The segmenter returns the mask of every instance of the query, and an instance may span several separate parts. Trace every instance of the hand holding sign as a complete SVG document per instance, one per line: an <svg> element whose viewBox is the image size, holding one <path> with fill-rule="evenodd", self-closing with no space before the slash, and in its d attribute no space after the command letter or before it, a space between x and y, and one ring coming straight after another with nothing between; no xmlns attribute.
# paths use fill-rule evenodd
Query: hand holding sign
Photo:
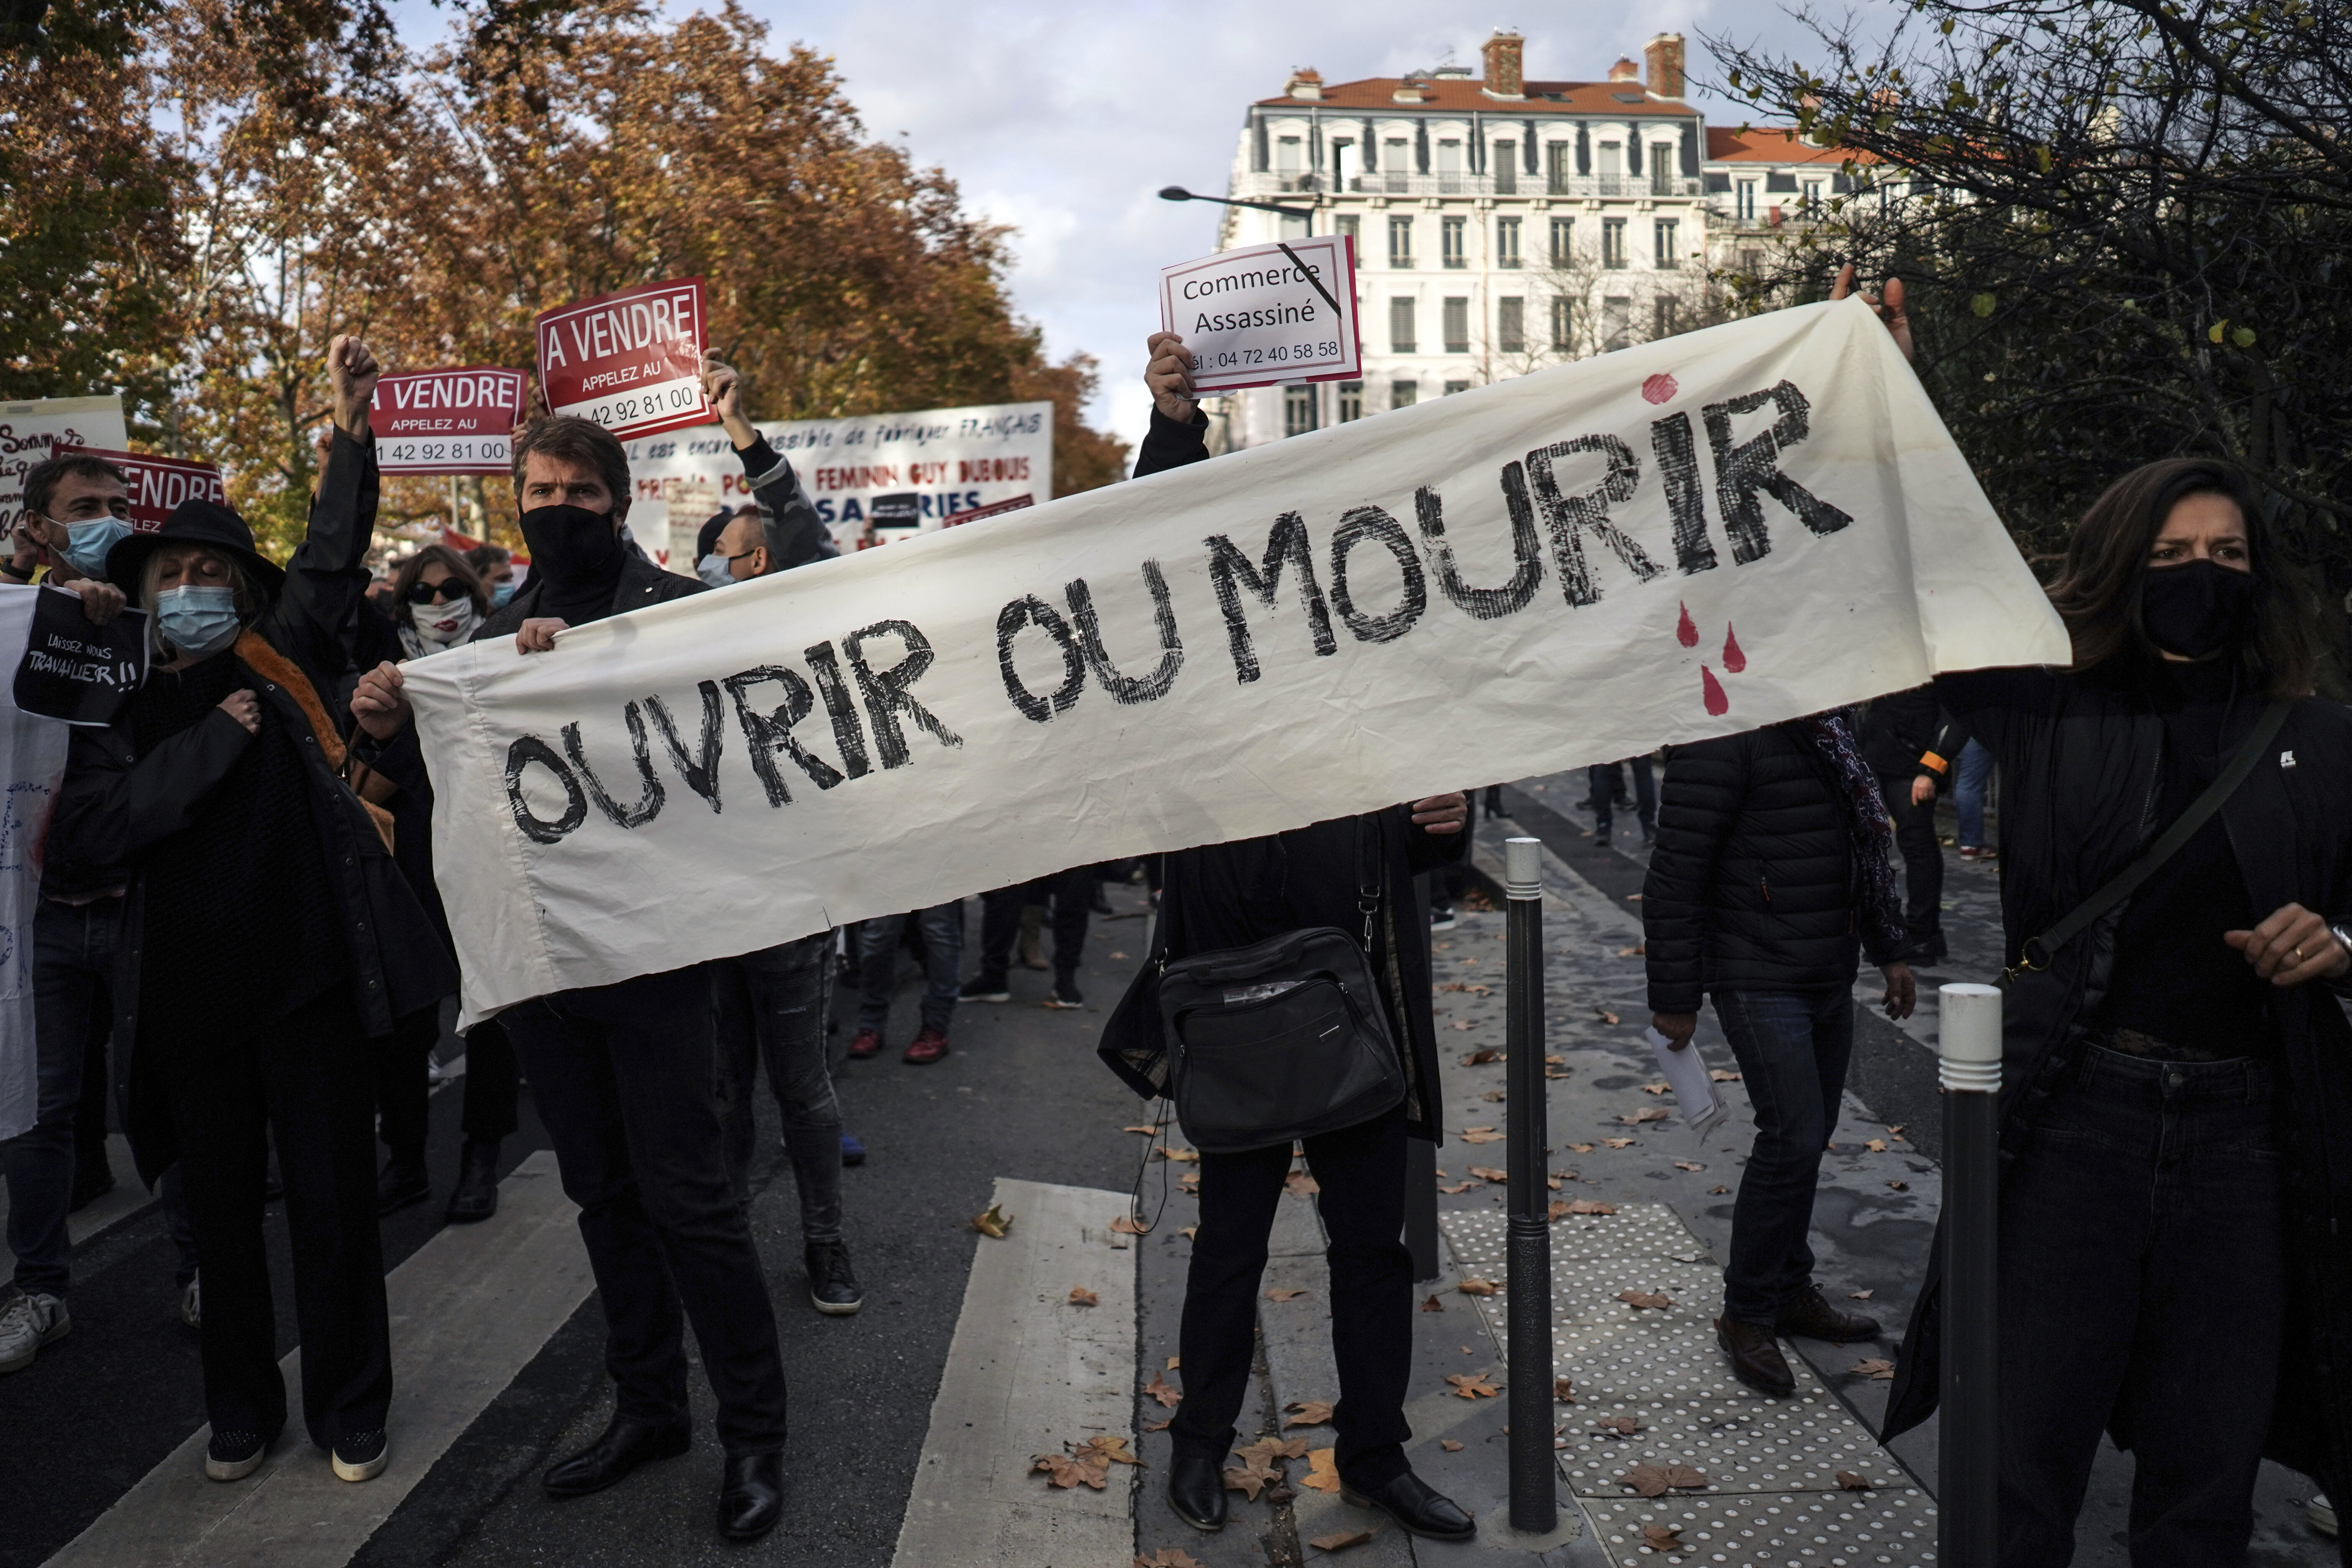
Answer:
<svg viewBox="0 0 2352 1568"><path fill-rule="evenodd" d="M1180 423L1190 423L1197 407L1192 381L1192 359L1180 333L1165 331L1150 335L1146 345L1150 358L1146 378L1156 407L1164 416Z"/></svg>
<svg viewBox="0 0 2352 1568"><path fill-rule="evenodd" d="M536 320L540 378L551 414L588 418L625 439L709 422L714 414L699 374L707 337L703 279L692 278L618 291L542 313Z"/></svg>
<svg viewBox="0 0 2352 1568"><path fill-rule="evenodd" d="M369 411L382 367L364 342L354 336L341 333L331 340L328 354L328 370L334 407L334 423L359 441L366 441L370 436Z"/></svg>
<svg viewBox="0 0 2352 1568"><path fill-rule="evenodd" d="M1190 390L1219 392L1255 386L1356 378L1361 374L1356 306L1353 242L1349 236L1324 236L1237 248L1162 269L1163 331L1184 334L1192 351Z"/></svg>

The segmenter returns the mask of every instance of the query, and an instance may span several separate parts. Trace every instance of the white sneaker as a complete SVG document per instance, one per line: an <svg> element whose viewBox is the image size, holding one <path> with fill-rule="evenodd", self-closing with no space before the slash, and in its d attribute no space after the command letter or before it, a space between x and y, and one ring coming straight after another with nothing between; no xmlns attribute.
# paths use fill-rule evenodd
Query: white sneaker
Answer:
<svg viewBox="0 0 2352 1568"><path fill-rule="evenodd" d="M2315 1494L2305 1504L2306 1516L2315 1529L2331 1537L2338 1535L2338 1525L2336 1510L2326 1494Z"/></svg>
<svg viewBox="0 0 2352 1568"><path fill-rule="evenodd" d="M31 1364L41 1348L59 1339L70 1330L70 1317L64 1300L47 1293L17 1291L0 1305L0 1374L16 1372Z"/></svg>

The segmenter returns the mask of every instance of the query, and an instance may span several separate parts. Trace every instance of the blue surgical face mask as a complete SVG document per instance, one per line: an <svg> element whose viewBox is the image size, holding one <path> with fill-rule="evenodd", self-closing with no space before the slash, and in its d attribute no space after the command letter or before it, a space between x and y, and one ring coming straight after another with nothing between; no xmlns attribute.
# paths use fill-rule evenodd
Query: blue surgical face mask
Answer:
<svg viewBox="0 0 2352 1568"><path fill-rule="evenodd" d="M737 584L738 581L731 573L729 558L715 552L703 557L697 564L697 574L706 584L715 588L722 588Z"/></svg>
<svg viewBox="0 0 2352 1568"><path fill-rule="evenodd" d="M106 557L113 545L133 531L128 522L110 516L91 521L59 523L54 519L48 521L67 530L68 542L59 552L76 570L89 576L104 579Z"/></svg>
<svg viewBox="0 0 2352 1568"><path fill-rule="evenodd" d="M518 590L518 583L510 579L496 585L492 591L491 602L494 608L502 608L509 603Z"/></svg>
<svg viewBox="0 0 2352 1568"><path fill-rule="evenodd" d="M157 634L183 656L205 658L232 645L242 629L231 587L182 586L158 594L155 605Z"/></svg>

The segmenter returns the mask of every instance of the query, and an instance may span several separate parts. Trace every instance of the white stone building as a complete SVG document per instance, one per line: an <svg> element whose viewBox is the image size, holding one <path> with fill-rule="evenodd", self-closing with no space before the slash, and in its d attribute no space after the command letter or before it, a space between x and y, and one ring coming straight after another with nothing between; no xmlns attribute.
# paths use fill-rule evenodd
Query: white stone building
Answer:
<svg viewBox="0 0 2352 1568"><path fill-rule="evenodd" d="M1685 94L1685 42L1663 33L1645 46L1645 68L1621 58L1601 82L1526 81L1520 35L1499 30L1482 47L1483 79L1463 66L1328 85L1313 68L1294 71L1282 95L1252 104L1239 139L1227 195L1297 206L1295 216L1226 207L1220 249L1329 231L1355 235L1364 370L1362 381L1254 389L1207 401L1216 449L1260 444L1686 329L1709 318L1708 268L1728 268L1847 191L1838 151L1811 147L1783 128L1710 132Z"/></svg>

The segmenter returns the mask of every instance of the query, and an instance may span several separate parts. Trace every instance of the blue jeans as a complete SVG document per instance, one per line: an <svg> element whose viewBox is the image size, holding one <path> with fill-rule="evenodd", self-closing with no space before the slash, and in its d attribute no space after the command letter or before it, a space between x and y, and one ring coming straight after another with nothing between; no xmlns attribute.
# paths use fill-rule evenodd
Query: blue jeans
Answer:
<svg viewBox="0 0 2352 1568"><path fill-rule="evenodd" d="M898 950L906 920L918 921L925 952L926 987L921 1005L922 1026L946 1032L959 997L964 921L961 900L913 912L869 919L857 927L861 998L857 1027L880 1033L886 1026L895 989Z"/></svg>
<svg viewBox="0 0 2352 1568"><path fill-rule="evenodd" d="M1986 844L1984 830L1984 805L1986 787L1995 765L1990 752L1974 739L1967 743L1957 763L1953 796L1958 819L1957 840L1961 847L1980 847Z"/></svg>
<svg viewBox="0 0 2352 1568"><path fill-rule="evenodd" d="M1755 1142L1737 1194L1726 1284L1725 1317L1769 1331L1782 1310L1811 1280L1814 1259L1808 1237L1821 1162L1837 1121L1853 1040L1853 1000L1850 985L1823 990L1714 993L1713 1003L1740 1067L1757 1124Z"/></svg>
<svg viewBox="0 0 2352 1568"><path fill-rule="evenodd" d="M121 921L121 898L107 898L77 906L42 899L35 912L33 973L36 1014L37 1118L35 1127L0 1144L0 1173L5 1173L9 1197L6 1241L16 1258L15 1282L23 1289L64 1297L69 1285L71 1251L67 1226L75 1169L75 1121L84 1089L85 1062L93 1040L102 1045L112 1026L111 975Z"/></svg>
<svg viewBox="0 0 2352 1568"><path fill-rule="evenodd" d="M739 1202L748 1201L755 1135L753 1108L757 1068L763 1062L779 1109L783 1142L795 1171L803 1242L838 1242L842 1237L841 1116L828 1068L826 1027L829 1013L833 935L830 931L709 964L715 1013L720 1101L730 1178Z"/></svg>
<svg viewBox="0 0 2352 1568"><path fill-rule="evenodd" d="M1613 795L1624 777L1620 770L1623 763L1595 764L1588 768L1590 800L1594 816L1596 835L1606 835L1612 826ZM1645 830L1654 829L1657 807L1653 756L1645 754L1631 759L1637 818Z"/></svg>
<svg viewBox="0 0 2352 1568"><path fill-rule="evenodd" d="M2127 1542L2134 1568L2178 1568L2242 1562L2252 1524L2252 1496L2273 1402L2289 1290L2282 1218L2284 1165L2273 1068L2259 1058L2196 1063L2147 1059L2090 1047L2035 1116L2030 1138L2001 1181L1999 1241L2000 1563L2010 1568L2062 1568L2073 1556L2076 1517L2109 1415L2136 1458Z"/></svg>

